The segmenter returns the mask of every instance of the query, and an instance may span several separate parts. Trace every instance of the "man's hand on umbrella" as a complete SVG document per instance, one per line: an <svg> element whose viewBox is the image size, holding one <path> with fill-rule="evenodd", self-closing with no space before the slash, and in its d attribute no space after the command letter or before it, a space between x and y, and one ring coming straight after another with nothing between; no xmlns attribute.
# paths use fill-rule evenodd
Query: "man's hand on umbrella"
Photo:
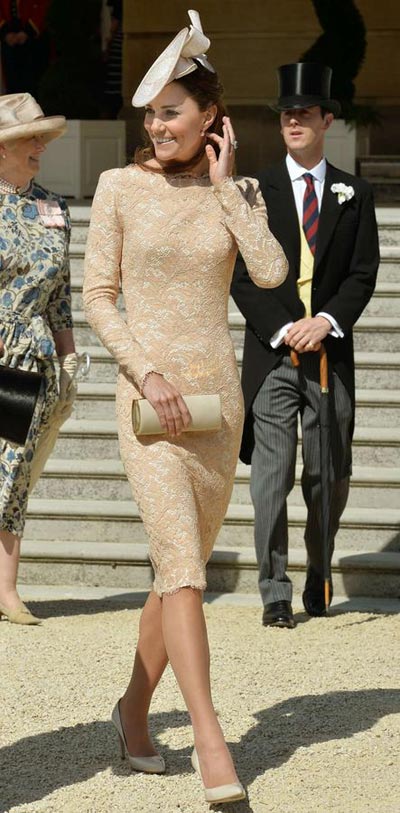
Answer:
<svg viewBox="0 0 400 813"><path fill-rule="evenodd" d="M288 331L284 339L285 344L289 346L298 353L311 352L316 352L320 350L321 343L329 333L332 327L331 323L325 317L319 316L313 317L306 317L295 322Z"/></svg>

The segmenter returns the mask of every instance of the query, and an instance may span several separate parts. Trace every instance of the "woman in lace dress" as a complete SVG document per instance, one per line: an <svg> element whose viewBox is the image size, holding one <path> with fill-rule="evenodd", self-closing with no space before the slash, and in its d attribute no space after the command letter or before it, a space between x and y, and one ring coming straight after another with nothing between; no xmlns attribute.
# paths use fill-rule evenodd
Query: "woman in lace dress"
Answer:
<svg viewBox="0 0 400 813"><path fill-rule="evenodd" d="M34 624L39 622L21 601L16 586L21 538L24 530L33 458L40 434L49 421L58 400L57 383L53 355L56 350L61 366L58 410L70 410L75 393L74 386L66 393L77 362L72 332L69 262L68 257L70 226L68 210L64 200L35 183L33 179L40 167L40 159L48 141L63 134L66 124L64 116L44 117L42 110L29 93L4 95L0 100L0 364L40 372L44 379L26 442L24 447L3 439L0 432L0 615L17 624Z"/></svg>
<svg viewBox="0 0 400 813"><path fill-rule="evenodd" d="M209 44L198 25L182 32L172 43L178 49L177 64L191 63L190 73L182 78L161 75L149 89L147 76L134 97L133 104L146 105L145 126L149 140L148 150L140 150L133 165L103 173L94 199L85 265L84 297L87 319L120 365L117 388L117 413L121 456L148 535L155 580L142 614L132 678L126 692L113 711L113 720L134 769L161 773L165 770L164 759L157 755L148 732L147 720L151 697L169 660L176 676L192 720L195 745L193 764L201 772L207 800L223 802L244 797L214 710L210 691L208 642L202 607L206 565L229 504L241 436L243 415L241 389L227 317L230 283L238 246L255 283L271 288L284 282L288 266L280 246L269 231L265 207L256 182L249 178L232 179L235 135L223 107L218 79L203 54ZM222 405L222 429L212 432L184 432L191 420L182 395L219 393ZM132 399L146 397L156 410L166 434L136 437L132 431ZM185 58L185 31L193 52L198 34L197 61ZM116 305L120 280L126 308L126 324Z"/></svg>

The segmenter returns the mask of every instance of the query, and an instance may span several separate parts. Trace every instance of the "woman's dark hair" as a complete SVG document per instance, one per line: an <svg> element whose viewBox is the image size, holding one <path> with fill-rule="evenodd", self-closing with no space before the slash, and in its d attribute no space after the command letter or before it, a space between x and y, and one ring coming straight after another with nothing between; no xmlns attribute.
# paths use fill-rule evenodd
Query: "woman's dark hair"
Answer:
<svg viewBox="0 0 400 813"><path fill-rule="evenodd" d="M216 104L217 110L216 117L206 132L214 132L219 135L223 136L223 118L227 113L223 100L223 88L216 73L212 73L197 62L197 69L175 81L182 85L197 104L201 112ZM199 163L204 154L206 139L199 152L187 162L169 162L159 171L167 174L192 170ZM146 169L145 163L150 159L156 157L153 145L146 132L144 145L137 148L134 155L134 162L142 168ZM213 142L213 148L217 147Z"/></svg>

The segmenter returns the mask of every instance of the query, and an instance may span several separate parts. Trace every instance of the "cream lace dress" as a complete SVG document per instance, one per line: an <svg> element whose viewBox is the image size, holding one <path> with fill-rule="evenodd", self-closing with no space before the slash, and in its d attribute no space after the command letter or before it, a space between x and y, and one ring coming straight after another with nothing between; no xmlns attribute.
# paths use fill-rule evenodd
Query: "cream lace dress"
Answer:
<svg viewBox="0 0 400 813"><path fill-rule="evenodd" d="M243 255L254 283L266 288L280 285L287 275L287 261L278 242L269 231L265 205L256 181L250 178L228 179L213 188L208 176L165 176L131 166L102 173L94 199L85 263L84 298L87 320L119 364L116 401L120 449L123 463L150 542L150 555L155 574L154 589L158 594L173 592L184 586L205 589L205 568L230 501L241 437L243 416L242 395L233 346L228 329L228 296L238 246ZM216 432L184 433L177 439L161 436L135 437L131 418L132 400L141 397L141 382L148 371L159 371L184 394L220 393L223 416L222 429ZM126 321L115 305L121 283L126 311Z"/></svg>

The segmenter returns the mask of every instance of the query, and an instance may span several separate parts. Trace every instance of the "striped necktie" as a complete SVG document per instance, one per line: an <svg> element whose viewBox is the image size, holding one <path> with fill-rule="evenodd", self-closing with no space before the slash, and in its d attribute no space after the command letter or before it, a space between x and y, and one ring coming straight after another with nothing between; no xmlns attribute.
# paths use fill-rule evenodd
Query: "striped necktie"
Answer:
<svg viewBox="0 0 400 813"><path fill-rule="evenodd" d="M303 177L306 183L306 187L303 200L303 229L312 254L315 255L319 216L318 207L318 203L314 185L313 176L309 173L305 173Z"/></svg>

